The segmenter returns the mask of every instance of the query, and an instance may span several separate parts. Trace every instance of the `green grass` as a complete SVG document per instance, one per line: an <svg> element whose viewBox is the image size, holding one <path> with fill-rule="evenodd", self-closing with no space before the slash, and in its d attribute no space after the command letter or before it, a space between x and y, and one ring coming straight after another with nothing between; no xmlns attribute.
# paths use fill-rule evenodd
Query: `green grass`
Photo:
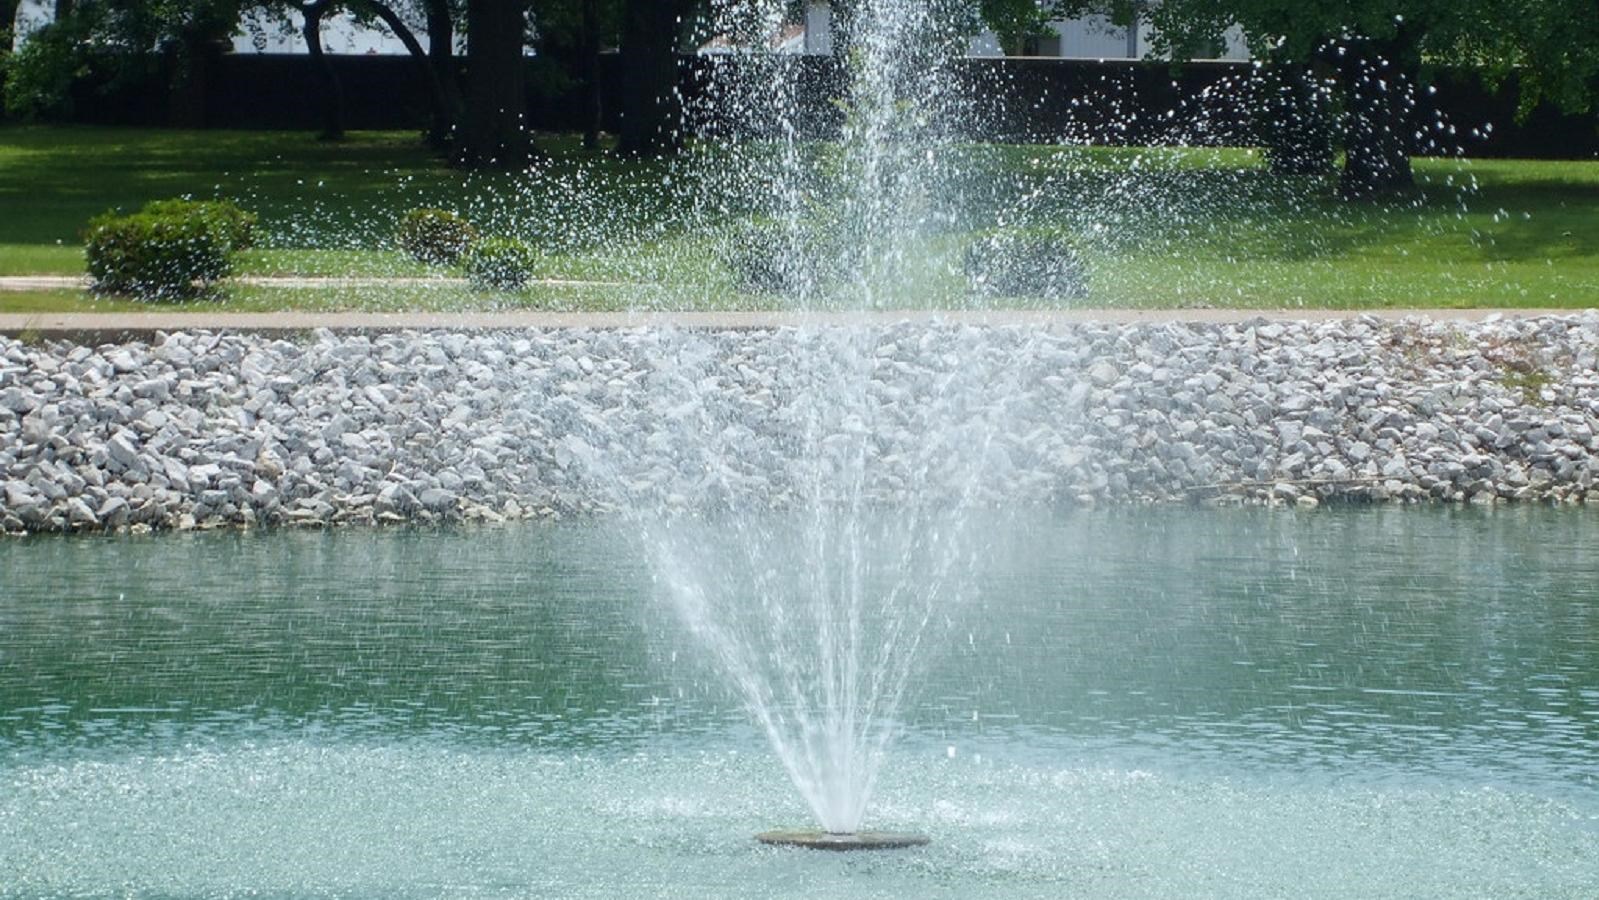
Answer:
<svg viewBox="0 0 1599 900"><path fill-rule="evenodd" d="M625 163L608 154L583 152L572 138L546 139L549 156L533 175L467 173L440 165L411 133L354 133L344 142L328 143L294 132L180 131L76 127L0 126L0 244L0 274L79 274L83 269L79 233L89 218L108 209L131 210L151 200L179 196L231 199L260 215L265 251L245 256L242 270L255 274L414 274L422 270L393 250L391 238L398 216L417 205L436 205L459 209L490 227L529 231L565 252L575 243L561 222L572 184L594 185L579 199L606 202L612 230L641 229L643 221L660 215L671 196L653 187L669 163Z"/></svg>
<svg viewBox="0 0 1599 900"><path fill-rule="evenodd" d="M1352 204L1336 199L1332 179L1284 182L1271 178L1247 151L1059 151L1043 154L1023 148L1003 148L998 169L1030 173L1024 178L1046 194L1029 209L1030 224L1043 227L1066 221L1068 232L1091 235L1079 243L1095 269L1094 301L1110 305L1171 305L1356 307L1589 306L1599 304L1599 162L1415 160L1418 189L1413 196L1383 204ZM1128 178L1130 161L1138 160L1140 175Z"/></svg>
<svg viewBox="0 0 1599 900"><path fill-rule="evenodd" d="M749 207L726 202L722 172L754 184L761 149L702 147L698 158L725 156L730 164L719 169L682 161L639 163L583 152L570 138L544 141L549 156L530 174L479 175L441 167L410 133L358 133L337 145L286 132L204 132L9 125L0 131L0 275L83 273L78 231L93 214L173 196L227 197L262 216L263 246L240 257L242 275L420 276L430 271L394 250L389 238L399 214L422 204L458 209L487 231L519 236L547 250L538 272L546 278L631 282L643 287L539 285L512 296L484 296L454 287L304 290L230 285L221 309L756 308L781 305L777 298L740 296L722 268L712 232ZM958 259L968 235L998 222L1070 234L1090 270L1092 305L1126 307L1578 307L1599 305L1599 162L1416 160L1417 194L1385 205L1341 203L1330 179L1286 182L1268 177L1253 151L1024 147L978 145L953 149L962 223L925 243L926 265L887 304L952 308L966 303ZM147 305L69 291L0 293L0 311L143 309Z"/></svg>
<svg viewBox="0 0 1599 900"><path fill-rule="evenodd" d="M157 312L270 312L289 310L312 312L480 312L530 310L573 312L679 311L686 308L677 293L633 285L536 285L514 293L482 293L457 284L419 286L401 285L382 288L315 288L233 285L219 298L152 303L127 298L99 296L80 290L17 291L0 294L0 313ZM725 292L708 296L691 308L704 311L781 309L779 298Z"/></svg>
<svg viewBox="0 0 1599 900"><path fill-rule="evenodd" d="M415 142L396 135L362 135L343 145L320 144L295 134L161 131L62 127L12 127L0 129L0 203L9 211L0 221L0 273L81 272L78 233L90 217L109 208L131 209L153 199L184 195L202 197L227 196L280 212L301 199L306 177L331 183L348 210L373 202L386 178L369 174L373 167L400 175L431 170L431 161L413 146Z"/></svg>

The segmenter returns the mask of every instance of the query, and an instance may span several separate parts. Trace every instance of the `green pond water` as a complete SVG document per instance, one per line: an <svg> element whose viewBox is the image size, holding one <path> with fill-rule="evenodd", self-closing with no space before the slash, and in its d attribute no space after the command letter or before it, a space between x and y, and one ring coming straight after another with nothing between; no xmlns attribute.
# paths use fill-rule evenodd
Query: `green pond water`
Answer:
<svg viewBox="0 0 1599 900"><path fill-rule="evenodd" d="M806 809L728 689L658 596L645 555L616 521L435 531L378 530L26 539L0 541L0 896L674 897L1599 897L1599 515L1584 509L1353 508L1298 511L1183 509L997 515L980 525L994 547L974 576L981 593L937 622L869 813L869 826L926 832L928 848L843 856L759 846L755 831L808 824Z"/></svg>

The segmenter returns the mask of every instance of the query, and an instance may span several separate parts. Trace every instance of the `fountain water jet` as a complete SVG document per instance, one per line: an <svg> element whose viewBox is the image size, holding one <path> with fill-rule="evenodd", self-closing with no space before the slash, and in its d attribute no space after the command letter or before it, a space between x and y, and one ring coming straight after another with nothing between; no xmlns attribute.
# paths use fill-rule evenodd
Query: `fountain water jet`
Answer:
<svg viewBox="0 0 1599 900"><path fill-rule="evenodd" d="M819 850L846 851L903 849L924 846L930 841L926 836L912 833L867 831L841 834L810 830L761 832L755 836L757 841L772 846L785 846Z"/></svg>
<svg viewBox="0 0 1599 900"><path fill-rule="evenodd" d="M915 836L861 834L881 761L925 648L971 593L969 574L979 544L963 513L980 495L1010 386L992 372L1018 373L1017 367L974 365L976 354L1002 352L1006 343L957 327L902 330L805 325L780 332L781 362L761 361L752 369L780 373L767 387L771 404L742 404L724 384L728 353L740 353L738 342L689 333L664 339L651 367L651 394L674 398L650 440L674 449L677 472L698 484L693 501L672 503L651 493L666 473L629 471L625 439L596 426L576 451L637 522L662 593L737 692L821 828L820 836L762 835L763 842L837 848L910 846ZM917 282L917 270L942 264L927 239L952 213L943 182L957 92L950 72L965 40L945 3L862 0L848 25L846 114L836 146L802 141L791 61L756 52L722 73L719 119L743 124L748 132L731 153L762 196L751 199L760 216L776 224L787 246L764 248L796 288L789 299L797 310L883 308ZM752 45L776 27L787 3L728 4L718 27ZM769 460L745 459L752 427L782 434L791 461L773 477ZM895 374L908 352L929 375L908 389Z"/></svg>
<svg viewBox="0 0 1599 900"><path fill-rule="evenodd" d="M734 536L733 565L709 572L704 549L717 543L716 535L671 519L654 519L647 530L662 582L685 624L711 650L824 831L761 834L762 842L840 849L904 847L926 842L916 835L860 833L883 754L935 612L941 604L958 605L969 549L960 511L966 496L931 496L922 484L901 485L895 516L870 518L872 468L894 428L904 430L905 406L876 393L877 336L863 330L807 329L795 340L788 424L805 460L788 485L795 517L785 526L735 513L713 531ZM939 149L953 92L947 73L963 46L950 4L912 0L868 0L854 5L843 32L848 80L843 127L836 149L804 146L796 120L800 103L787 62L772 54L748 56L739 84L718 92L724 102L773 117L761 130L777 137L760 182L773 188L766 210L780 226L786 246L779 256L799 307L880 308L930 262L919 240L938 216ZM977 437L951 424L983 420L981 390L949 393L958 372L925 395L913 432L923 477L985 443L980 437L962 447L950 439ZM720 23L728 32L759 36L774 31L788 3L728 5ZM738 444L694 441L708 472L737 468ZM837 152L836 178L819 178L817 153ZM725 433L730 421L711 416L700 433Z"/></svg>

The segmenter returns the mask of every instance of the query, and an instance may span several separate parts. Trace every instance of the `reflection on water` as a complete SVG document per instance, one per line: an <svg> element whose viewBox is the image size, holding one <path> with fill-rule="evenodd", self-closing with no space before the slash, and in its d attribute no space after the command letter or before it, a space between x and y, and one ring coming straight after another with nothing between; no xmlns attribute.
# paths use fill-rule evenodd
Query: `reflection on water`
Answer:
<svg viewBox="0 0 1599 900"><path fill-rule="evenodd" d="M496 882L578 894L575 882L514 876L516 853L573 854L603 831L622 843L582 864L625 867L630 847L658 855L664 871L714 884L747 830L804 815L728 691L658 599L637 547L605 523L443 531L288 532L120 538L36 538L0 542L0 851L0 882L92 893L120 883L156 893L379 891L425 883L462 896ZM1493 893L1496 885L1543 885L1554 896L1599 874L1599 519L1587 510L1357 509L1292 511L1171 509L1001 516L985 526L996 550L978 575L982 595L941 622L872 821L929 828L945 843L881 888L906 891L933 869L964 879L1111 893L1180 895L1193 883L1223 894L1272 894L1275 881L1233 882L1239 866L1324 863L1332 884L1377 878L1374 855L1441 893ZM396 858L310 855L300 876L183 847L210 834L219 854L253 840L319 845L362 840ZM423 831L461 829L509 870L429 857L395 836L399 821ZM1125 871L1127 846L1166 842L1172 871ZM1278 841L1255 863L1229 858L1223 841ZM541 820L536 839L484 813ZM838 883L763 881L766 895ZM1062 871L1048 853L1101 860ZM322 796L316 815L276 805ZM105 857L93 866L64 849L82 845ZM681 827L681 842L654 836Z"/></svg>
<svg viewBox="0 0 1599 900"><path fill-rule="evenodd" d="M974 631L959 667L974 686L979 721L989 712L1013 716L1009 721L1087 738L1146 746L1153 753L1207 754L1236 763L1321 764L1342 772L1367 772L1388 763L1406 772L1449 769L1538 772L1594 785L1599 759L1599 519L1585 511L1354 509L1297 513L1170 511L1078 517L1018 536Z"/></svg>
<svg viewBox="0 0 1599 900"><path fill-rule="evenodd" d="M1293 512L1172 510L1005 517L976 607L953 611L906 715L914 739L998 744L1116 744L1120 753L1367 770L1371 766L1543 773L1588 782L1599 766L1599 520L1583 511L1358 509ZM589 524L453 531L288 532L145 538L33 539L0 543L0 566L7 574L0 611L0 746L16 753L248 733L440 735L517 745L603 742L737 725L736 705L653 597L648 573L619 532Z"/></svg>

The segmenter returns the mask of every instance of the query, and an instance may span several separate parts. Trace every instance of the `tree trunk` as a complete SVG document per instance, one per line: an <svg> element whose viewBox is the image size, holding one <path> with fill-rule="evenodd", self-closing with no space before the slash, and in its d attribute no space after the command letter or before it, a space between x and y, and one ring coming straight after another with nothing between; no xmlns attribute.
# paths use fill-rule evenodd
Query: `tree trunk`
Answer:
<svg viewBox="0 0 1599 900"><path fill-rule="evenodd" d="M1279 61L1266 65L1260 83L1262 95L1256 110L1258 131L1271 173L1284 176L1322 175L1330 171L1334 163L1333 132L1328 97L1312 66L1303 62Z"/></svg>
<svg viewBox="0 0 1599 900"><path fill-rule="evenodd" d="M590 151L599 149L603 118L603 95L600 80L600 47L599 0L582 0L582 25L579 51L581 55L585 97L585 116L584 147Z"/></svg>
<svg viewBox="0 0 1599 900"><path fill-rule="evenodd" d="M621 48L622 80L620 151L626 155L655 156L674 152L683 146L681 105L677 90L678 75L677 50L683 4L680 0L627 0Z"/></svg>
<svg viewBox="0 0 1599 900"><path fill-rule="evenodd" d="M523 3L518 0L468 0L468 79L464 122L456 155L458 163L469 166L510 168L522 165L530 157L531 145L525 125L524 48L526 22Z"/></svg>
<svg viewBox="0 0 1599 900"><path fill-rule="evenodd" d="M455 130L461 118L463 105L454 52L455 27L448 0L426 0L425 7L429 43L428 58L443 95L448 115L443 119L435 118L430 128L429 143L437 149L446 149L456 138Z"/></svg>
<svg viewBox="0 0 1599 900"><path fill-rule="evenodd" d="M1406 41L1402 37L1380 42L1356 39L1348 44L1340 74L1347 107L1344 140L1346 157L1339 188L1344 197L1354 199L1376 197L1398 193L1413 187L1414 181L1408 152L1411 130L1410 114L1415 105L1413 67Z"/></svg>
<svg viewBox="0 0 1599 900"><path fill-rule="evenodd" d="M16 12L20 4L20 0L0 0L0 33L4 33L9 37L15 26ZM0 52L6 52L10 50L9 40L4 48L0 48Z"/></svg>
<svg viewBox="0 0 1599 900"><path fill-rule="evenodd" d="M302 35L306 43L308 53L324 80L324 95L322 99L323 126L318 137L324 140L341 140L344 136L344 108L342 84L332 63L323 50L320 32L322 18L332 5L332 0L317 0L299 7L303 17Z"/></svg>
<svg viewBox="0 0 1599 900"><path fill-rule="evenodd" d="M448 135L453 129L453 113L446 93L429 58L412 31L387 4L373 0L351 0L351 5L368 10L379 18L401 41L414 61L428 89L432 119L429 135L431 143L436 135Z"/></svg>
<svg viewBox="0 0 1599 900"><path fill-rule="evenodd" d="M209 36L185 36L184 45L168 62L169 67L168 118L173 127L195 129L205 127L209 83L220 53L218 46Z"/></svg>

